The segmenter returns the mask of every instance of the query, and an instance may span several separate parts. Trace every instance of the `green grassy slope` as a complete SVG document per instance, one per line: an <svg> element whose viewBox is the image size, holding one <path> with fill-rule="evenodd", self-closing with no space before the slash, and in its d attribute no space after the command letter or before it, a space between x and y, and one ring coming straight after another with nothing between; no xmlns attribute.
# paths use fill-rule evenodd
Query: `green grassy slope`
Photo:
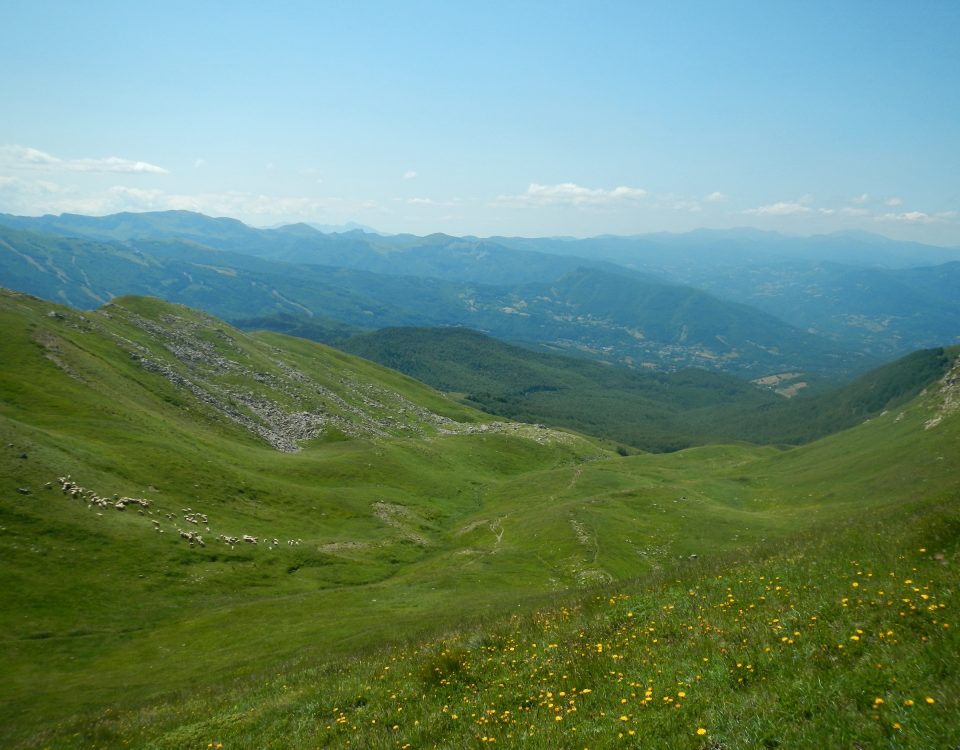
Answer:
<svg viewBox="0 0 960 750"><path fill-rule="evenodd" d="M538 608L347 659L281 668L219 691L151 704L146 710L114 713L71 726L85 741L157 747L375 747L642 747L710 749L722 747L953 747L959 740L960 687L956 565L960 564L960 451L960 373L955 367L949 384L884 417L833 438L786 452L709 448L595 463L579 477L596 485L604 473L663 478L686 492L679 508L667 503L652 512L635 500L632 510L662 534L680 515L685 535L711 534L710 540L698 539L698 557L668 555L644 575L579 594L566 594ZM597 507L624 501L615 490L572 505L586 532L594 534L594 559L612 560L609 550L626 531L618 524L606 526ZM705 489L724 512L702 516ZM731 543L721 552L716 544L724 534ZM724 532L708 530L719 521Z"/></svg>
<svg viewBox="0 0 960 750"><path fill-rule="evenodd" d="M899 509L817 537L809 536L747 555L676 565L667 573L565 599L543 608L350 659L279 670L213 694L195 694L149 706L138 712L109 713L74 728L89 746L132 745L155 748L475 747L570 748L658 747L670 749L876 747L917 748L953 747L960 739L956 716L960 706L956 604L957 528L956 494L948 500Z"/></svg>
<svg viewBox="0 0 960 750"><path fill-rule="evenodd" d="M548 468L602 451L588 442L543 430L513 431L486 424L490 418L457 405L401 375L308 342L271 335L249 338L201 314L149 300L125 299L101 312L82 314L16 295L3 296L2 455L4 600L0 610L8 640L4 696L9 714L43 723L67 709L101 705L120 683L150 691L187 686L197 679L259 669L259 654L278 632L272 621L294 601L300 614L284 623L289 638L268 652L290 656L302 648L339 652L389 635L382 612L370 611L368 590L441 553L449 527L474 510L481 487L525 470ZM60 493L57 477L67 475L103 496L128 495L151 500L148 512L92 507ZM297 453L277 451L267 440L287 449L301 431L297 422L276 418L273 408L289 415L318 414L329 420ZM413 625L437 592L411 607L400 584L390 584L383 593L385 612L397 607ZM163 654L182 649L185 638L197 648L215 648L216 658L164 660ZM218 534L259 536L259 545L217 543ZM179 528L203 534L207 547L190 547L178 534ZM203 513L209 521L191 526L184 508ZM326 610L342 615L332 624L318 615ZM243 622L240 628L224 630L223 621ZM275 537L281 542L275 550L263 545Z"/></svg>
<svg viewBox="0 0 960 750"><path fill-rule="evenodd" d="M721 415L740 435L754 442L777 442L799 444L848 428L907 402L943 376L960 350L957 346L947 349L941 347L914 352L873 370L842 386L813 395L779 402L772 406L763 406L745 413Z"/></svg>
<svg viewBox="0 0 960 750"><path fill-rule="evenodd" d="M722 571L755 559L755 550L857 521L955 495L960 475L956 402L938 390L852 431L791 451L743 446L710 446L662 456L617 457L588 439L535 427L496 423L395 372L312 343L271 334L247 336L208 316L154 300L124 299L98 312L80 313L15 294L4 294L0 307L0 554L4 681L0 689L0 742L8 747L195 747L229 737L227 746L343 746L333 709L349 711L358 747L400 747L409 740L382 728L387 695L419 696L423 743L457 747L481 737L450 730L442 704L451 704L442 654L404 663L422 681L381 681L388 694L366 691L368 666L382 674L396 656L375 654L390 643L431 641L445 633L543 607L560 596L577 608L570 591L640 577L635 592L691 583L686 566ZM61 494L56 478L66 475L101 496L126 495L151 501L149 507L118 510ZM469 650L498 644L494 630L468 641ZM218 535L257 535L257 544L218 542ZM202 533L206 546L191 546L177 530ZM575 623L564 640L565 660L574 658ZM483 683L478 674L470 683L491 690L506 679Z"/></svg>

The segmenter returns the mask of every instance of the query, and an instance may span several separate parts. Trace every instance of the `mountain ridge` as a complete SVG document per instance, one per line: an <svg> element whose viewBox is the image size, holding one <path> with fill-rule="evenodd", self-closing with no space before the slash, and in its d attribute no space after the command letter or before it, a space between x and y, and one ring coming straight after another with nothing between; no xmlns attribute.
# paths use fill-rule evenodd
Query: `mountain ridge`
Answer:
<svg viewBox="0 0 960 750"><path fill-rule="evenodd" d="M957 343L960 308L952 291L956 283L947 264L960 258L956 250L894 240L858 232L794 237L756 230L703 230L677 235L663 233L634 237L556 238L417 236L406 234L386 236L358 232L325 235L303 224L258 230L228 219L214 219L190 212L157 212L97 218L74 216L18 217L0 214L0 225L139 246L188 241L212 249L288 263L320 265L415 278L440 278L462 284L511 285L556 280L585 266L659 283L689 285L728 301L750 305L842 347L881 359L892 359L915 349ZM421 324L463 323L455 319L429 321L421 317ZM396 318L372 326L397 324ZM158 293L138 288L125 291Z"/></svg>
<svg viewBox="0 0 960 750"><path fill-rule="evenodd" d="M499 286L411 276L391 276L353 269L285 263L174 238L121 243L35 234L0 226L0 249L12 259L0 268L0 283L53 299L91 308L121 294L150 294L204 309L231 320L263 319L278 313L320 317L366 329L391 325L464 325L489 332L503 339L638 367L644 360L666 370L696 365L755 376L795 368L840 373L868 369L872 360L790 327L770 315L740 305L725 303L701 291L649 279L631 272L618 273L578 266L555 281Z"/></svg>

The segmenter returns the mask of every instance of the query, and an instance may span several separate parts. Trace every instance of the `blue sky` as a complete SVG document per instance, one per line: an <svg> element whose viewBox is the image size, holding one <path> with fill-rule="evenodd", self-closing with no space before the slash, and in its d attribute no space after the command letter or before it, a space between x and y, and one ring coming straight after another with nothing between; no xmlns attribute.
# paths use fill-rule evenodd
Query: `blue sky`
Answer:
<svg viewBox="0 0 960 750"><path fill-rule="evenodd" d="M579 236L749 226L800 234L859 229L910 239L960 246L960 2L394 2L217 3L63 2L5 0L0 6L0 211L27 214L184 208L265 225L296 220L335 224L354 220L387 231Z"/></svg>

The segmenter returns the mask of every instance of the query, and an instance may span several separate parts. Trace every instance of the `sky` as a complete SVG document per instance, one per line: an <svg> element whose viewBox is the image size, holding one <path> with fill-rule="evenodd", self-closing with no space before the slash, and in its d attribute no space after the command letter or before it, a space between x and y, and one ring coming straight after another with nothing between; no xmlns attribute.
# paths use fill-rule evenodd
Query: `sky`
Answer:
<svg viewBox="0 0 960 750"><path fill-rule="evenodd" d="M336 225L353 221L387 232L538 236L624 234L749 226L801 235L860 229L898 238L960 247L960 2L887 1L537 2L215 2L63 2L2 0L0 12L0 212L27 215L187 209L264 226L302 221Z"/></svg>

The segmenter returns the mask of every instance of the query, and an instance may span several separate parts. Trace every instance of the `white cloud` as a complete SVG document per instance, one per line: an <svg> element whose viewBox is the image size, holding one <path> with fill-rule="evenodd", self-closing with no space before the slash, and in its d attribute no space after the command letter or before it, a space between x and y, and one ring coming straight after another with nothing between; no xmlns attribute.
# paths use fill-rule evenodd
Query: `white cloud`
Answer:
<svg viewBox="0 0 960 750"><path fill-rule="evenodd" d="M4 162L11 165L34 166L39 167L48 166L52 166L63 161L46 153L32 148L15 145L6 145L0 148L0 158L3 158Z"/></svg>
<svg viewBox="0 0 960 750"><path fill-rule="evenodd" d="M456 205L459 202L456 200L440 201L427 197L414 197L406 200L407 205L421 206L425 206L448 207Z"/></svg>
<svg viewBox="0 0 960 750"><path fill-rule="evenodd" d="M756 216L785 216L811 213L812 209L806 205L807 200L802 198L798 201L783 201L755 208L747 209L743 211L744 214Z"/></svg>
<svg viewBox="0 0 960 750"><path fill-rule="evenodd" d="M90 215L103 215L125 211L191 210L214 216L231 216L248 222L269 224L281 221L305 221L348 218L360 210L381 210L376 202L361 203L333 197L287 197L241 192L182 194L125 185L115 185L107 189L94 192L40 180L23 179L15 176L0 177L0 211L23 215L78 213Z"/></svg>
<svg viewBox="0 0 960 750"><path fill-rule="evenodd" d="M416 178L419 174L414 170L407 170L403 175L403 180L408 180Z"/></svg>
<svg viewBox="0 0 960 750"><path fill-rule="evenodd" d="M16 145L0 145L0 165L7 168L70 172L107 173L131 173L168 174L167 169L145 162L114 157L100 158L63 159L33 148Z"/></svg>
<svg viewBox="0 0 960 750"><path fill-rule="evenodd" d="M639 188L634 188L621 186L615 188L609 192L610 197L614 199L635 200L639 200L645 198L648 194L646 190Z"/></svg>
<svg viewBox="0 0 960 750"><path fill-rule="evenodd" d="M63 188L58 184L50 181L40 180L25 180L12 176L0 176L0 191L7 197L15 198L21 196L28 196L32 197L58 194L63 192Z"/></svg>
<svg viewBox="0 0 960 750"><path fill-rule="evenodd" d="M755 216L784 216L808 214L814 212L820 215L852 218L871 217L877 220L904 221L922 221L925 215L918 212L904 213L890 213L876 216L875 209L868 208L867 204L878 204L881 200L867 193L863 193L847 200L848 205L837 207L812 207L815 200L813 195L807 194L795 201L783 201L746 210L742 213ZM882 201L885 205L893 207L898 206L903 202L898 198L891 198Z"/></svg>
<svg viewBox="0 0 960 750"><path fill-rule="evenodd" d="M877 221L883 221L898 222L912 224L930 224L948 222L956 218L960 215L957 211L949 211L939 212L933 215L920 211L908 211L910 212L890 213L886 213L875 217Z"/></svg>
<svg viewBox="0 0 960 750"><path fill-rule="evenodd" d="M680 200L673 203L672 208L679 211L699 212L703 209L698 201L684 200Z"/></svg>
<svg viewBox="0 0 960 750"><path fill-rule="evenodd" d="M711 203L718 203L727 200L727 196L723 193L719 191L714 191L705 197L704 201Z"/></svg>
<svg viewBox="0 0 960 750"><path fill-rule="evenodd" d="M849 216L853 217L869 215L870 211L868 209L851 207L844 207L840 209L839 208L838 213L845 216Z"/></svg>
<svg viewBox="0 0 960 750"><path fill-rule="evenodd" d="M198 169L206 166L207 162L205 159L201 158L197 158L194 163L194 167Z"/></svg>
<svg viewBox="0 0 960 750"><path fill-rule="evenodd" d="M858 217L869 215L870 211L868 209L845 206L838 209L830 208L818 208L817 212L822 215L827 216L833 216Z"/></svg>
<svg viewBox="0 0 960 750"><path fill-rule="evenodd" d="M495 203L523 207L531 207L571 206L579 208L612 206L641 200L649 194L642 188L619 186L609 190L598 188L589 188L580 186L574 183L562 183L554 185L546 185L531 183L525 193L520 195L502 195L495 198Z"/></svg>
<svg viewBox="0 0 960 750"><path fill-rule="evenodd" d="M926 224L938 221L938 218L923 212L917 211L911 211L900 213L888 213L875 217L879 221L887 221L911 223L917 224L918 223Z"/></svg>

